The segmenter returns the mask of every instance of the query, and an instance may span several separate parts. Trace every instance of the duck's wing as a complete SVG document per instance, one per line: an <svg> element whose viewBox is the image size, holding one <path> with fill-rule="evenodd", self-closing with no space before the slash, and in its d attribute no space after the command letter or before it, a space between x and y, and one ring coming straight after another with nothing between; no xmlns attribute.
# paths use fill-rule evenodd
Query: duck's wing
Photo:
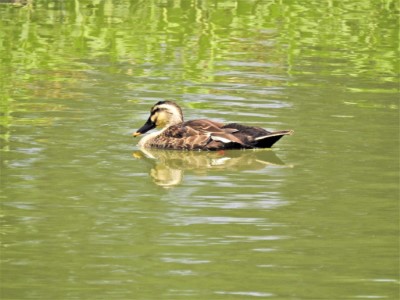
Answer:
<svg viewBox="0 0 400 300"><path fill-rule="evenodd" d="M221 123L209 120L202 119L198 120L189 121L185 123L187 127L198 132L202 134L210 137L210 142L216 142L220 148L242 148L246 147L242 140L235 135L239 131L237 128L225 127L223 123Z"/></svg>
<svg viewBox="0 0 400 300"><path fill-rule="evenodd" d="M155 145L152 145L159 148L174 149L183 149L192 150L196 149L205 150L215 150L229 148L243 148L245 145L236 137L232 133L237 131L236 129L228 128L224 129L222 123L206 120L193 120L172 126L165 130L161 135L156 138Z"/></svg>
<svg viewBox="0 0 400 300"><path fill-rule="evenodd" d="M193 120L182 123L182 126L189 129L192 129L199 132L205 132L203 133L210 132L220 132L225 124L218 122L205 119L199 119L197 120Z"/></svg>

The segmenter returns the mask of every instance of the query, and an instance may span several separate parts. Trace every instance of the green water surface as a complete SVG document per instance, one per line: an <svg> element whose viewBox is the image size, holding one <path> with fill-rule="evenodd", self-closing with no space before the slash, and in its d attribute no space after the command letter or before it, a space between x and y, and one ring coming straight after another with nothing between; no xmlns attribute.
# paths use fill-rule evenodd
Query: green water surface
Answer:
<svg viewBox="0 0 400 300"><path fill-rule="evenodd" d="M0 295L1 299L269 299L399 299L399 2L389 0L231 1L163 0L137 1L86 0L64 1L26 0L0 2L0 156L1 160ZM284 137L272 150L209 152L192 152L141 150L131 134L146 121L151 106L159 100L175 100L181 105L187 119L208 118L224 122L237 122L273 130L294 129L295 135Z"/></svg>

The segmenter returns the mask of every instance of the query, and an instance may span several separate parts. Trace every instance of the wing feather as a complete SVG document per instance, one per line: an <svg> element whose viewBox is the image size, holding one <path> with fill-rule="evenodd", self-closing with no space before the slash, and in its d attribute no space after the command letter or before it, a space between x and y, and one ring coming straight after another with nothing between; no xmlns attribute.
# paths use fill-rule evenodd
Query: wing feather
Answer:
<svg viewBox="0 0 400 300"><path fill-rule="evenodd" d="M224 124L214 121L199 119L201 120L194 120L185 122L171 126L164 131L152 141L151 146L154 147L169 149L184 149L188 150L205 149L212 150L228 148L248 148L248 145L245 144L240 135L235 135L240 129L233 127L224 127Z"/></svg>

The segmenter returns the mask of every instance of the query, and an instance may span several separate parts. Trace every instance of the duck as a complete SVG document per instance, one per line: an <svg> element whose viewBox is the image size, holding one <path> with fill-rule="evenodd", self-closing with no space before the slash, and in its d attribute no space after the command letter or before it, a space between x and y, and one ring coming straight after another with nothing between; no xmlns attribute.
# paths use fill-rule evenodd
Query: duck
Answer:
<svg viewBox="0 0 400 300"><path fill-rule="evenodd" d="M293 130L268 131L262 128L243 125L236 123L223 123L206 119L200 119L184 121L182 109L178 104L172 101L160 101L151 107L150 111L150 115L144 125L131 135L135 137L142 135L155 128L160 128L161 130L145 135L138 143L139 147L178 150L197 150L214 151L234 149L243 149L270 148L279 140L284 136L293 134Z"/></svg>

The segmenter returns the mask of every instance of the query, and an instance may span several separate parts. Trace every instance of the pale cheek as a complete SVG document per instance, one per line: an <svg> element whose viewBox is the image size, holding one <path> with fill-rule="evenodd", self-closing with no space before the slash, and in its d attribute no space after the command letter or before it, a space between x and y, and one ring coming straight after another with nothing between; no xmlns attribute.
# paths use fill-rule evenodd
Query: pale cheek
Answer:
<svg viewBox="0 0 400 300"><path fill-rule="evenodd" d="M162 115L159 115L156 121L156 123L155 121L157 127L162 127L166 126L168 122L167 123L167 119L165 115L164 114L160 114Z"/></svg>
<svg viewBox="0 0 400 300"><path fill-rule="evenodd" d="M164 127L166 124L167 123L163 120L159 120L161 119L157 120L156 126L159 127Z"/></svg>

